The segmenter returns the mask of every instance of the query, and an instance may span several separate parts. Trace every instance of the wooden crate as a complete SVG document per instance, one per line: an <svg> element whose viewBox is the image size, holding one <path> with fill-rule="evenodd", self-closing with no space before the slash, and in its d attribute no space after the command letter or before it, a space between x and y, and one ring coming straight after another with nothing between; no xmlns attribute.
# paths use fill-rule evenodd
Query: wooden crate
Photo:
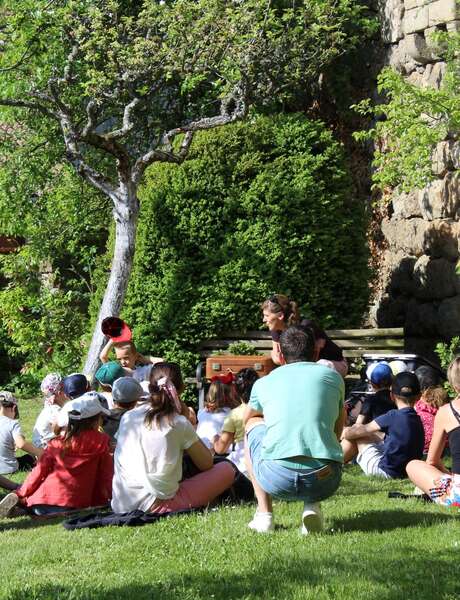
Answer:
<svg viewBox="0 0 460 600"><path fill-rule="evenodd" d="M230 370L236 373L243 368L252 368L258 373L259 377L264 376L271 372L275 366L270 356L262 355L235 355L225 354L219 355L211 356L206 359L206 378L210 379L214 376L227 373Z"/></svg>

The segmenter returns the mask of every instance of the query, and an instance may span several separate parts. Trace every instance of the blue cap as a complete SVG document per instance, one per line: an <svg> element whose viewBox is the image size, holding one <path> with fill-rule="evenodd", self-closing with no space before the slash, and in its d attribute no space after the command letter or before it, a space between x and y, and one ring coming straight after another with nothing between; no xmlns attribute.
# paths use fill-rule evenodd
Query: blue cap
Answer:
<svg viewBox="0 0 460 600"><path fill-rule="evenodd" d="M392 382L393 374L390 366L385 362L380 362L373 365L368 369L367 376L371 383L378 386L387 385L389 386Z"/></svg>

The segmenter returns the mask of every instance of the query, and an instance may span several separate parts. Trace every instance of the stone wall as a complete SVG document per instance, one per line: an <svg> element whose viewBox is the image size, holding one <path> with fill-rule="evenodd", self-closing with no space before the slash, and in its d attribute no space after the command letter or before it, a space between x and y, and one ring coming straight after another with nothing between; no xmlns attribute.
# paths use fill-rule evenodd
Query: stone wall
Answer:
<svg viewBox="0 0 460 600"><path fill-rule="evenodd" d="M429 354L437 341L460 334L460 278L456 271L460 255L460 142L449 140L439 143L433 157L433 173L437 178L424 189L401 194L394 193L387 216L381 223L385 249L381 260L379 292L370 313L371 325L381 327L404 326L406 331L407 350ZM386 61L416 85L439 87L446 68L432 35L437 30L460 31L460 5L454 0L380 0L379 8L382 22L382 36L387 50Z"/></svg>

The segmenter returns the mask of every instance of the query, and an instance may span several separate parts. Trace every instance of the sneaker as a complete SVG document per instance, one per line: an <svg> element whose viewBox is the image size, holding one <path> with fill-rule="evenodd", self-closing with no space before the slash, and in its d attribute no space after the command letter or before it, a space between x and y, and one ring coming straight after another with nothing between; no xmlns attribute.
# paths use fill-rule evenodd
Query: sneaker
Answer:
<svg viewBox="0 0 460 600"><path fill-rule="evenodd" d="M253 530L259 533L268 533L274 531L273 514L271 513L264 513L256 511L254 517L250 523L248 523L248 527Z"/></svg>
<svg viewBox="0 0 460 600"><path fill-rule="evenodd" d="M0 518L9 516L10 511L15 507L18 502L19 498L15 493L8 493L0 502Z"/></svg>
<svg viewBox="0 0 460 600"><path fill-rule="evenodd" d="M319 503L309 503L305 502L302 517L302 527L301 532L304 536L308 534L322 531L323 527L323 518L321 510Z"/></svg>

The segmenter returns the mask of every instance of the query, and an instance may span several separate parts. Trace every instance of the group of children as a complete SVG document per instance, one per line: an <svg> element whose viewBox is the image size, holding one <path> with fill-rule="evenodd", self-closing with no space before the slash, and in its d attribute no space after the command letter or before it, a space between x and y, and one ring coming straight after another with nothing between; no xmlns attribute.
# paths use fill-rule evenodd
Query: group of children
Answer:
<svg viewBox="0 0 460 600"><path fill-rule="evenodd" d="M44 406L35 423L31 442L26 441L17 418L17 400L10 392L0 392L0 486L11 491L0 503L0 516L23 514L45 515L110 504L115 513L124 513L138 510L158 514L205 506L229 489L236 480L248 476L244 455L244 414L257 373L248 368L211 379L204 407L197 414L181 400L184 384L179 365L156 357L140 355L131 339L112 336L101 354L102 367L95 373L100 392L92 390L84 374L74 373L62 378L56 373L47 374L41 385ZM371 390L362 400L355 420L350 418L341 435L344 463L355 460L366 474L389 478L410 477L418 487L439 503L460 505L460 399L449 402L437 372L429 367L421 367L412 373L403 366L380 362L368 368L367 377ZM264 320L273 334L288 327L293 304L278 294L263 304ZM322 330L317 330L317 359L342 374L346 372L343 359ZM451 365L448 374L452 387L460 394L460 361L459 357ZM33 469L20 486L4 476L18 471ZM447 438L453 462L452 474L445 469L442 458ZM16 449L26 451L24 456L16 457ZM274 354L276 359L276 339L273 335ZM116 360L109 360L112 349Z"/></svg>

